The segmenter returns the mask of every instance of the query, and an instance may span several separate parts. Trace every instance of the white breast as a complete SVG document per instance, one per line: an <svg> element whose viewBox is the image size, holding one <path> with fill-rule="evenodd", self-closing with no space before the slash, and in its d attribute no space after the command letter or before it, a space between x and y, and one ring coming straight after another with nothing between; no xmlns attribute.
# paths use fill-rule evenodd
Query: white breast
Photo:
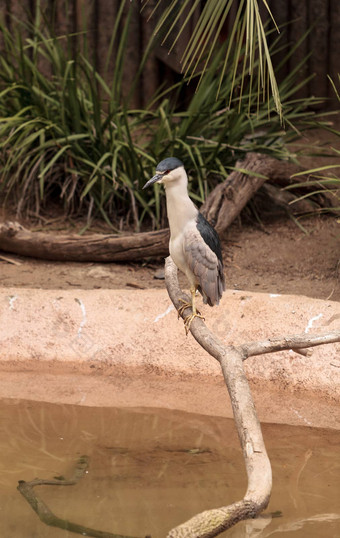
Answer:
<svg viewBox="0 0 340 538"><path fill-rule="evenodd" d="M187 176L183 166L174 171L169 179L164 178L164 185L166 190L167 212L170 229L170 239L169 248L171 257L176 265L187 277L192 287L196 284L194 275L188 266L185 256L184 241L185 235L197 229L196 222L198 211L188 195L187 186Z"/></svg>
<svg viewBox="0 0 340 538"><path fill-rule="evenodd" d="M179 234L175 235L171 234L169 245L170 254L173 260L176 265L187 277L190 283L190 285L194 286L197 284L195 274L189 269L188 264L185 258L185 251L184 247L185 237L188 233L193 232L197 232L196 221L190 221L181 231Z"/></svg>
<svg viewBox="0 0 340 538"><path fill-rule="evenodd" d="M178 236L174 238L170 238L169 247L170 254L174 262L179 269L184 273L186 272L186 267L184 253L183 237L182 236Z"/></svg>

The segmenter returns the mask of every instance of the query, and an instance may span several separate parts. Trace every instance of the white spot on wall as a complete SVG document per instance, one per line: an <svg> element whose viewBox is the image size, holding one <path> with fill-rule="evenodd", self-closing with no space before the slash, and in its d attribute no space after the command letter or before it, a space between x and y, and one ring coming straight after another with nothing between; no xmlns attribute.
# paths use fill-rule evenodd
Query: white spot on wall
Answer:
<svg viewBox="0 0 340 538"><path fill-rule="evenodd" d="M309 331L313 326L314 321L316 321L322 317L324 315L321 313L316 316L313 317L309 320L307 325L305 329L305 333L308 333Z"/></svg>
<svg viewBox="0 0 340 538"><path fill-rule="evenodd" d="M75 300L80 306L82 313L83 318L79 326L77 334L79 339L81 336L82 331L87 321L86 309L84 304L81 299L76 298Z"/></svg>
<svg viewBox="0 0 340 538"><path fill-rule="evenodd" d="M160 314L154 319L154 323L156 323L161 319L167 315L173 310L174 310L174 306L170 304L166 311L161 314Z"/></svg>
<svg viewBox="0 0 340 538"><path fill-rule="evenodd" d="M313 426L313 424L300 414L296 409L292 408L291 409L296 415L296 416L309 426Z"/></svg>
<svg viewBox="0 0 340 538"><path fill-rule="evenodd" d="M18 296L14 295L15 296L10 296L9 299L9 306L10 310L13 310L14 308L14 303L18 298Z"/></svg>

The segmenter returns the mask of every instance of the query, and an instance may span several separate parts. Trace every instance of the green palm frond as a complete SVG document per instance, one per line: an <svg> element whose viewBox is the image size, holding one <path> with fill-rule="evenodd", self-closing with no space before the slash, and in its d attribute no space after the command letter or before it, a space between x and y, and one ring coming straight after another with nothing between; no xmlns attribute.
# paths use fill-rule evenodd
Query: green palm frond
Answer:
<svg viewBox="0 0 340 538"><path fill-rule="evenodd" d="M241 89L245 86L244 79L248 76L253 81L258 93L258 101L262 95L268 102L272 94L277 113L282 119L282 105L267 40L266 23L262 18L258 0L240 0L232 22L230 33L230 38L226 47L223 67L221 71L219 89L227 73L233 73L233 84L235 85L236 72L241 68L242 78L240 85ZM212 56L217 47L222 48L224 44L221 37L222 30L227 20L231 15L235 0L206 0L202 10L196 21L192 32L181 59L182 70L185 77L201 72L199 84L206 73ZM153 11L157 15L159 7L164 9L155 28L155 34L165 30L164 44L170 37L180 21L182 25L173 39L169 51L170 52L178 41L188 24L193 21L202 3L200 0L171 0L165 9L162 0L158 0ZM274 20L266 0L261 1L269 17L274 23L276 30L279 31Z"/></svg>

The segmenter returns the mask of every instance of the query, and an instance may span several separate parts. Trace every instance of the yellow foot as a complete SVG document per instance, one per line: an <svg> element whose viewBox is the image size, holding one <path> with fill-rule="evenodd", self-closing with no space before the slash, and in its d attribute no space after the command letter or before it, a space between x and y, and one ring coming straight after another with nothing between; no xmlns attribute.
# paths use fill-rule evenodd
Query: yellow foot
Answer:
<svg viewBox="0 0 340 538"><path fill-rule="evenodd" d="M193 309L193 308L192 304L185 300L181 298L178 300L184 304L178 309L178 318L183 315L184 312L186 308L190 308ZM200 311L196 309L197 314L198 314L200 317L201 313Z"/></svg>
<svg viewBox="0 0 340 538"><path fill-rule="evenodd" d="M197 317L203 320L205 320L204 316L201 315L199 311L196 311L196 313L193 313L185 317L184 322L184 324L186 335L189 333L191 324L194 318Z"/></svg>

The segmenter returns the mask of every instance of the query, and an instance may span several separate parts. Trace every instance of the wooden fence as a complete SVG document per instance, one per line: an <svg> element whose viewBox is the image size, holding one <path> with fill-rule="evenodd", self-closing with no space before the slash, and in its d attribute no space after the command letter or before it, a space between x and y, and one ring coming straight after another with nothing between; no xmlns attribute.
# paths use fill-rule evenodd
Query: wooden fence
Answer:
<svg viewBox="0 0 340 538"><path fill-rule="evenodd" d="M300 98L312 95L329 97L334 94L326 75L335 78L340 71L340 0L267 0L272 12L283 34L282 43L292 46L313 26L312 30L299 48L292 56L286 66L278 72L278 78L282 79L294 66L310 53L309 58L300 70L300 80L315 72L315 77L299 93ZM40 4L53 22L56 34L77 33L87 27L89 42L97 68L102 72L106 55L117 14L122 2L124 2L125 17L131 4L133 10L131 22L126 66L123 77L124 85L129 88L140 63L143 53L153 31L155 22L169 0L164 0L153 19L148 19L156 0L149 1L142 11L140 0L100 0L40 0ZM135 96L135 106L140 106L148 100L161 81L166 81L170 84L179 79L181 54L191 32L189 25L170 55L165 47L158 47L146 64L141 83ZM0 8L7 25L11 24L10 13L23 20L35 11L37 0L0 0ZM109 80L114 68L114 53L106 75ZM283 52L274 58L277 64L282 58ZM261 11L265 12L262 4ZM224 33L228 32L227 25Z"/></svg>

